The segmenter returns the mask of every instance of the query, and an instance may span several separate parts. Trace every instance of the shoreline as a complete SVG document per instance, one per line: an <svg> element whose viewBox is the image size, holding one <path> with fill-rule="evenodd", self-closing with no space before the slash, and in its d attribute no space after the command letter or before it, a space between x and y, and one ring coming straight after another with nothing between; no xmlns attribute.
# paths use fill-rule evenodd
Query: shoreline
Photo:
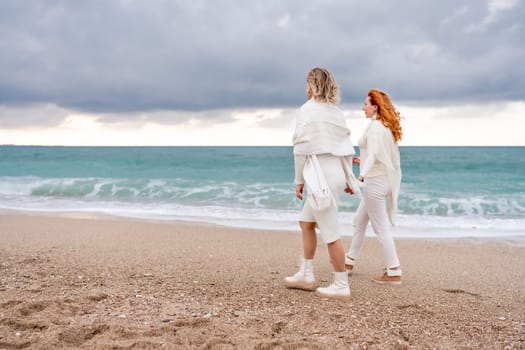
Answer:
<svg viewBox="0 0 525 350"><path fill-rule="evenodd" d="M254 231L267 231L296 234L300 236L300 230L298 226L294 229L266 228L237 226L203 220L199 220L162 218L153 218L125 216L93 211L49 211L8 209L2 208L0 211L0 217L7 215L39 216L48 217L71 218L75 219L112 220L175 224L179 223L188 225L209 226L227 229ZM393 228L394 240L452 240L479 242L499 242L521 246L525 246L525 234L518 234L482 235L478 236L464 233L465 234L455 236L448 233L441 236L435 232L430 233L427 237L411 233L399 234L400 228L398 226ZM377 238L369 225L366 235L367 238ZM348 239L352 239L352 234L343 234L341 238ZM349 224L342 225L343 228L349 228ZM416 231L412 226L409 230ZM459 229L456 231L465 231L465 229ZM427 229L428 233L433 229Z"/></svg>
<svg viewBox="0 0 525 350"><path fill-rule="evenodd" d="M381 250L376 238L366 241L360 262L349 279L353 298L348 301L321 299L309 292L285 289L281 279L295 272L302 251L300 234L267 230L250 230L182 222L160 222L107 218L71 218L41 215L6 215L0 214L0 348L158 349L162 348L215 349L333 349L390 348L405 349L438 348L520 349L525 345L525 247L488 241L475 245L469 240L396 239L404 273L402 286L381 286L371 282L371 277L380 273L382 266ZM325 245L319 241L315 262L315 273L322 286L331 283L331 269ZM345 248L349 247L350 237L343 237Z"/></svg>

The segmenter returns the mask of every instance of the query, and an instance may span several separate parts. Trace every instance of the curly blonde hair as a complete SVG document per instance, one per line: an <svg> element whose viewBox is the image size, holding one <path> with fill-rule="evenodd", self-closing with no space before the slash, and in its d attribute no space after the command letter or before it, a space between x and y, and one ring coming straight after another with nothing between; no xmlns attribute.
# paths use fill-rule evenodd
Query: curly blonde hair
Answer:
<svg viewBox="0 0 525 350"><path fill-rule="evenodd" d="M330 103L335 104L340 103L339 87L335 79L331 73L327 70L323 68L316 67L316 68L311 69L307 76L306 80L309 86L311 93L312 97L317 101Z"/></svg>
<svg viewBox="0 0 525 350"><path fill-rule="evenodd" d="M380 121L386 127L390 129L396 142L400 141L402 137L402 130L400 122L401 116L400 114L393 105L389 96L384 92L380 90L376 89L372 89L368 91L368 96L371 104L377 106L377 114L376 119Z"/></svg>

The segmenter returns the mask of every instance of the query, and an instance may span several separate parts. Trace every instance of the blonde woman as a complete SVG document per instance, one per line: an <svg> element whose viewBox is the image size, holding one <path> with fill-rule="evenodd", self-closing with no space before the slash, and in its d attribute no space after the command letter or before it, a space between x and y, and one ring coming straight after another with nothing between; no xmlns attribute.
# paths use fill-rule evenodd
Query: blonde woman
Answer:
<svg viewBox="0 0 525 350"><path fill-rule="evenodd" d="M305 201L299 220L303 242L303 256L299 270L295 275L285 278L284 283L288 288L315 290L317 295L332 298L349 298L351 294L348 282L348 273L345 269L344 248L340 238L340 230L338 222L338 206L339 198L347 186L347 177L352 175L344 170L351 168L354 151L350 138L350 131L346 126L342 111L335 105L339 102L339 88L332 74L323 68L314 68L307 75L306 93L307 101L299 110L293 139L294 149L296 197L302 201L306 181L308 197ZM313 261L317 244L316 225L319 229L321 238L327 245L334 272L334 282L326 288L316 288L318 284L314 276ZM319 191L317 180L325 183L325 196L315 197Z"/></svg>
<svg viewBox="0 0 525 350"><path fill-rule="evenodd" d="M363 109L365 115L370 121L358 143L360 148L360 173L358 180L364 182L363 194L360 205L354 217L354 232L350 248L345 256L345 263L347 270L352 270L360 254L365 237L365 233L369 220L380 242L386 264L383 274L373 278L375 282L382 284L401 284L402 273L394 241L391 232L391 225L395 225L394 216L396 211L401 179L400 157L398 143L401 139L402 133L400 122L400 115L385 92L372 88L368 93Z"/></svg>

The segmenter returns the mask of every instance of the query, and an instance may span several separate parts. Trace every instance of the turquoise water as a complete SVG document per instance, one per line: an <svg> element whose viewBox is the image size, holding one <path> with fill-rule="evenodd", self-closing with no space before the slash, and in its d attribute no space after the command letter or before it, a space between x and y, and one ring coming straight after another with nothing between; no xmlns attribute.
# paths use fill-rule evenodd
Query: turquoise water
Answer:
<svg viewBox="0 0 525 350"><path fill-rule="evenodd" d="M54 147L0 146L0 208L22 210L91 212L141 218L193 220L245 227L296 230L296 220L301 204L294 196L292 147ZM403 178L401 192L397 236L480 236L525 235L525 147L401 147ZM359 198L344 195L341 207L341 221L350 235L352 215L359 203Z"/></svg>

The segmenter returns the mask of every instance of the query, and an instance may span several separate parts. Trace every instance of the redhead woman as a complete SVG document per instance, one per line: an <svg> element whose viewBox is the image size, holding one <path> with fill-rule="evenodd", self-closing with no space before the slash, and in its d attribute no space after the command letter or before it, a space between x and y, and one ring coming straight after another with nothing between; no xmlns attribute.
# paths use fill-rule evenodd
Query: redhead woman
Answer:
<svg viewBox="0 0 525 350"><path fill-rule="evenodd" d="M370 121L358 143L360 150L360 173L358 180L364 182L363 195L358 209L354 217L354 231L350 248L345 256L345 263L347 270L352 270L359 257L365 237L365 233L369 220L380 242L386 265L382 275L374 277L373 281L382 284L401 284L402 272L390 226L395 224L394 218L400 188L401 178L400 157L398 143L401 139L402 135L399 112L395 109L389 97L385 92L372 88L368 93L363 108L365 115Z"/></svg>
<svg viewBox="0 0 525 350"><path fill-rule="evenodd" d="M306 93L307 101L298 111L295 133L293 138L295 166L296 197L302 201L306 182L307 195L299 220L303 242L303 258L298 272L284 280L285 287L309 290L315 290L318 296L333 298L350 298L351 294L348 282L348 273L345 268L344 248L340 236L340 229L338 221L338 209L339 197L346 190L352 192L351 188L346 186L353 176L351 169L354 150L350 138L350 131L346 126L343 113L336 105L339 101L339 88L332 74L324 68L314 68L307 75ZM318 285L314 275L313 262L317 244L316 226L319 230L321 238L327 246L334 272L334 282L327 287L315 289Z"/></svg>

